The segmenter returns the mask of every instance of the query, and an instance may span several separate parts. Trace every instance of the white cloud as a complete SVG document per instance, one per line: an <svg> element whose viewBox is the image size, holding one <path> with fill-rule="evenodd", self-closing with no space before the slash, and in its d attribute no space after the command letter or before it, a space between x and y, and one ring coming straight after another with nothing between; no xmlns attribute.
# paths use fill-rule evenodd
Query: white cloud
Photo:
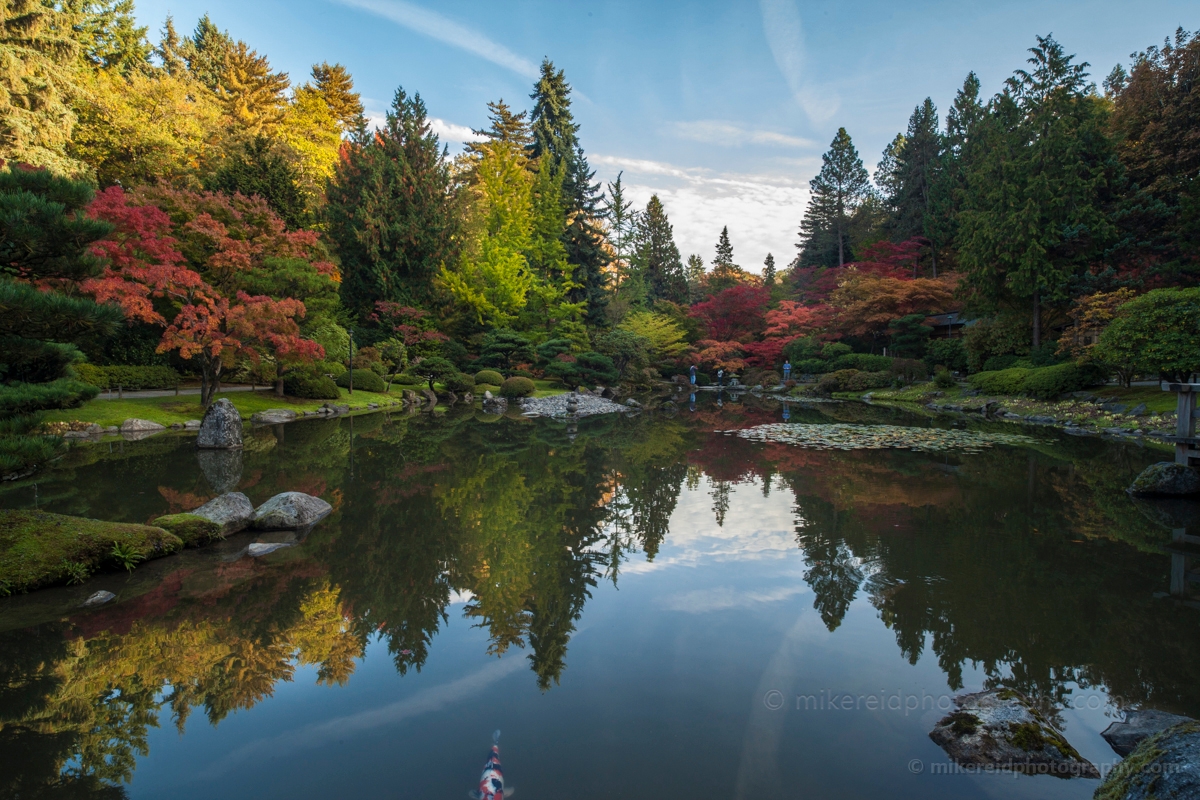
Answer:
<svg viewBox="0 0 1200 800"><path fill-rule="evenodd" d="M808 586L802 583L763 591L741 591L724 586L693 590L668 596L661 603L669 610L696 614L779 602L810 591Z"/></svg>
<svg viewBox="0 0 1200 800"><path fill-rule="evenodd" d="M429 120L433 132L437 134L443 143L462 143L483 141L486 137L475 133L470 127L453 123L431 116Z"/></svg>
<svg viewBox="0 0 1200 800"><path fill-rule="evenodd" d="M538 67L532 62L516 54L482 34L435 12L401 0L335 0L345 5L365 10L434 39L466 51L529 78L536 78L539 73Z"/></svg>
<svg viewBox="0 0 1200 800"><path fill-rule="evenodd" d="M812 83L806 76L806 51L802 22L795 0L760 0L764 33L777 66L788 85L796 101L813 122L821 123L831 118L837 111L841 102L836 94Z"/></svg>
<svg viewBox="0 0 1200 800"><path fill-rule="evenodd" d="M809 148L818 146L812 140L789 135L775 131L751 128L732 122L716 120L697 120L673 123L674 132L678 137L700 142L735 147L739 147L748 144L774 145L797 148Z"/></svg>
<svg viewBox="0 0 1200 800"><path fill-rule="evenodd" d="M799 223L807 202L809 193L806 178L791 177L799 170L789 164L788 175L736 174L718 174L706 169L681 167L667 163L597 154L589 159L592 164L603 167L604 178L611 181L620 170L624 172L623 182L628 196L637 206L644 206L653 193L659 196L674 227L675 240L685 258L690 253L698 253L710 262L721 228L728 225L737 263L749 271L759 272L768 251L772 253L779 268L786 266L794 256ZM815 172L815 157L808 168L803 173Z"/></svg>

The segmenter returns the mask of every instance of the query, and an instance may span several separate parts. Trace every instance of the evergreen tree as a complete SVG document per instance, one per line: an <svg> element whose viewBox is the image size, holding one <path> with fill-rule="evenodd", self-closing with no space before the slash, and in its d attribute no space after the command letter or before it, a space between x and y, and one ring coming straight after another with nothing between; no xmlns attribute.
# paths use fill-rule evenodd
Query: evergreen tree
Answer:
<svg viewBox="0 0 1200 800"><path fill-rule="evenodd" d="M934 211L933 188L938 179L942 147L937 110L929 97L916 108L910 118L907 134L897 156L893 192L889 199L894 215L889 226L895 241L902 241L922 237L929 240L933 272L936 278L937 270L938 230L931 218Z"/></svg>
<svg viewBox="0 0 1200 800"><path fill-rule="evenodd" d="M609 229L609 240L613 252L614 292L619 294L623 285L630 275L632 249L639 215L633 209L633 202L625 199L621 171L614 182L609 182L607 196L604 207L604 213Z"/></svg>
<svg viewBox="0 0 1200 800"><path fill-rule="evenodd" d="M840 266L845 264L851 251L851 222L854 214L872 194L869 176L845 128L839 128L828 151L822 156L823 164L821 171L810 182L811 195L800 230L801 263L805 266Z"/></svg>
<svg viewBox="0 0 1200 800"><path fill-rule="evenodd" d="M710 295L716 294L724 290L747 282L747 276L743 269L734 262L733 247L730 240L727 225L722 230L717 243L715 256L712 262L713 270L706 276L705 287L705 292Z"/></svg>
<svg viewBox="0 0 1200 800"><path fill-rule="evenodd" d="M174 25L173 19L169 14L165 21L160 36L159 44L154 48L154 55L158 58L161 69L173 77L183 77L187 72L187 65L183 53L183 45Z"/></svg>
<svg viewBox="0 0 1200 800"><path fill-rule="evenodd" d="M80 165L65 155L75 117L69 101L74 93L79 46L72 35L69 15L40 0L6 0L0 7L0 159L50 168L63 175L78 172Z"/></svg>
<svg viewBox="0 0 1200 800"><path fill-rule="evenodd" d="M226 159L218 170L204 180L204 188L231 194L238 192L248 196L261 196L292 230L302 229L311 222L305 199L299 188L299 173L289 160L267 137L259 135L244 144L240 150Z"/></svg>
<svg viewBox="0 0 1200 800"><path fill-rule="evenodd" d="M527 120L527 112L514 113L509 105L501 99L496 102L488 102L490 128L472 131L477 135L486 137L490 141L498 141L508 143L528 151L533 142L530 126ZM481 153L485 143L472 142L467 144L468 152ZM531 169L535 167L535 163L526 160Z"/></svg>
<svg viewBox="0 0 1200 800"><path fill-rule="evenodd" d="M10 167L0 172L0 476L25 473L43 464L60 450L61 440L29 434L38 424L37 411L74 407L95 396L96 388L71 379L70 365L83 358L75 345L114 334L123 316L119 308L35 288L31 281L75 283L99 275L104 264L89 251L92 243L111 233L112 226L85 216L83 210L93 198L89 184L52 176L48 171Z"/></svg>
<svg viewBox="0 0 1200 800"><path fill-rule="evenodd" d="M973 72L968 74L946 118L946 131L942 139L940 166L931 188L931 212L925 219L929 239L952 251L957 249L958 218L966 191L966 174L968 166L974 163L980 124L986 116L986 110L979 98L980 82Z"/></svg>
<svg viewBox="0 0 1200 800"><path fill-rule="evenodd" d="M364 109L359 93L355 91L352 77L343 65L323 62L312 67L311 74L316 89L324 100L339 123L344 133L352 133L366 128Z"/></svg>
<svg viewBox="0 0 1200 800"><path fill-rule="evenodd" d="M687 294L687 285L678 249L673 238L673 230L662 204L657 195L652 195L644 212L638 216L633 257L633 266L642 279L648 301L667 300L678 303L685 301Z"/></svg>
<svg viewBox="0 0 1200 800"><path fill-rule="evenodd" d="M459 222L458 200L436 134L432 132L422 99L398 89L383 129L355 140L338 166L329 190L327 207L328 231L342 258L342 300L351 311L366 316L377 301L393 301L404 305L429 308L434 297L433 279L443 265L457 261Z"/></svg>
<svg viewBox="0 0 1200 800"><path fill-rule="evenodd" d="M890 213L895 213L895 200L900 191L900 159L905 143L904 134L898 133L885 149L875 171L874 182L881 192Z"/></svg>
<svg viewBox="0 0 1200 800"><path fill-rule="evenodd" d="M693 304L703 299L706 279L706 270L703 258L698 254L691 254L686 261L685 274L688 292L688 303Z"/></svg>
<svg viewBox="0 0 1200 800"><path fill-rule="evenodd" d="M1106 131L1107 107L1086 82L1086 63L1075 63L1051 37L1038 37L1038 45L1030 50L1032 71L1018 70L994 100L982 129L979 151L966 175L968 189L960 219L960 258L970 286L987 300L1016 299L1030 303L1033 347L1041 345L1041 311L1044 303L1064 300L1071 279L1094 258L1114 235L1109 216L1112 186L1118 166Z"/></svg>
<svg viewBox="0 0 1200 800"><path fill-rule="evenodd" d="M118 71L122 74L144 70L147 66L151 48L146 38L147 28L136 24L133 0L63 0L60 7L73 21L73 34L79 45L79 53L87 67Z"/></svg>
<svg viewBox="0 0 1200 800"><path fill-rule="evenodd" d="M570 88L563 73L547 59L541 64L541 75L531 96L534 101L531 122L533 140L529 147L530 157L539 160L548 159L555 172L563 177L562 195L567 223L563 235L568 261L573 267L573 281L576 285L570 296L571 301L586 303L588 323L599 326L605 323L604 309L607 304L606 279L604 268L608 261L602 232L597 224L599 213L599 190L578 140L578 124L574 122L571 111Z"/></svg>
<svg viewBox="0 0 1200 800"><path fill-rule="evenodd" d="M776 266L773 254L768 253L764 261L764 267L762 275L764 286L770 288L774 286L776 282Z"/></svg>
<svg viewBox="0 0 1200 800"><path fill-rule="evenodd" d="M219 92L224 82L227 58L234 47L234 42L228 34L219 30L206 13L198 22L192 36L181 43L179 50L187 66L188 70L195 79L212 91Z"/></svg>

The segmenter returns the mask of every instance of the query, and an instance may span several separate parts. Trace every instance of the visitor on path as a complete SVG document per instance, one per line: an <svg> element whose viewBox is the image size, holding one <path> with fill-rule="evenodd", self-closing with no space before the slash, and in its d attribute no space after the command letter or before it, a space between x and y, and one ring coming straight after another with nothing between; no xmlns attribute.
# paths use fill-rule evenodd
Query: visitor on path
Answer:
<svg viewBox="0 0 1200 800"><path fill-rule="evenodd" d="M696 385L697 379L697 367L693 364L690 368L690 382L693 386Z"/></svg>
<svg viewBox="0 0 1200 800"><path fill-rule="evenodd" d="M724 370L719 368L718 373L719 388L723 388L724 384Z"/></svg>
<svg viewBox="0 0 1200 800"><path fill-rule="evenodd" d="M792 368L789 360L785 360L783 367L784 382L786 383L790 378Z"/></svg>

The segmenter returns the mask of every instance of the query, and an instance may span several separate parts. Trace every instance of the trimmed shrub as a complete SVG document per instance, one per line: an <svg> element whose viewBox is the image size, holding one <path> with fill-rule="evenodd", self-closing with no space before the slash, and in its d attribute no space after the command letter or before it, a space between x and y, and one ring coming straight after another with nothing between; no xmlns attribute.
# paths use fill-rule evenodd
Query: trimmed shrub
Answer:
<svg viewBox="0 0 1200 800"><path fill-rule="evenodd" d="M507 378L500 387L500 395L507 398L513 398L526 397L532 395L536 388L534 382L529 378L518 376Z"/></svg>
<svg viewBox="0 0 1200 800"><path fill-rule="evenodd" d="M481 370L475 374L474 378L475 384L486 384L492 386L498 386L503 383L504 378L499 372L492 370Z"/></svg>
<svg viewBox="0 0 1200 800"><path fill-rule="evenodd" d="M404 372L395 376L394 383L402 385L424 385L426 382L422 376L416 375L409 372Z"/></svg>
<svg viewBox="0 0 1200 800"><path fill-rule="evenodd" d="M349 388L351 375L352 373L354 387L364 391L376 393L383 393L386 388L384 381L375 373L367 369L354 369L352 372L348 371L336 379L336 385L345 388Z"/></svg>
<svg viewBox="0 0 1200 800"><path fill-rule="evenodd" d="M510 374L513 377L522 377L531 379L534 377L532 372L526 370L518 369L513 369Z"/></svg>
<svg viewBox="0 0 1200 800"><path fill-rule="evenodd" d="M1004 370L979 372L969 377L968 381L972 387L986 394L1023 394L1025 390L1025 381L1031 370L1026 368L1009 368Z"/></svg>
<svg viewBox="0 0 1200 800"><path fill-rule="evenodd" d="M968 363L968 355L962 337L957 338L932 340L927 344L925 360L929 364L934 366L939 365L945 366L950 370L962 371L967 369Z"/></svg>
<svg viewBox="0 0 1200 800"><path fill-rule="evenodd" d="M838 391L846 391L848 382L853 378L859 374L858 370L850 369L826 373L818 382L816 387L819 392L827 394Z"/></svg>
<svg viewBox="0 0 1200 800"><path fill-rule="evenodd" d="M757 376L754 384L766 388L772 388L781 384L782 380L781 376L777 373L773 371L766 371Z"/></svg>
<svg viewBox="0 0 1200 800"><path fill-rule="evenodd" d="M1009 354L989 357L983 364L980 372L990 372L1006 370L1014 367L1019 359L1016 355Z"/></svg>
<svg viewBox="0 0 1200 800"><path fill-rule="evenodd" d="M1081 365L1069 362L1062 364L1030 370L1025 381L1025 392L1033 397L1044 400L1056 399L1061 394L1083 390L1103 381L1107 376L1105 370L1094 365Z"/></svg>
<svg viewBox="0 0 1200 800"><path fill-rule="evenodd" d="M885 388L891 385L894 376L889 371L859 371L842 381L842 391L865 391L873 389Z"/></svg>
<svg viewBox="0 0 1200 800"><path fill-rule="evenodd" d="M850 353L836 358L828 364L825 371L833 371L849 369L874 372L883 371L890 369L893 359L887 356L862 353Z"/></svg>
<svg viewBox="0 0 1200 800"><path fill-rule="evenodd" d="M956 383L954 378L949 369L942 365L938 365L935 370L934 384L941 389L949 389L954 387Z"/></svg>
<svg viewBox="0 0 1200 800"><path fill-rule="evenodd" d="M460 373L447 377L443 383L446 390L458 394L462 394L473 391L476 384L474 378L465 374Z"/></svg>
<svg viewBox="0 0 1200 800"><path fill-rule="evenodd" d="M347 371L347 367L342 363L338 361L327 361L321 362L317 365L318 371L324 374L330 375L335 378L343 374Z"/></svg>
<svg viewBox="0 0 1200 800"><path fill-rule="evenodd" d="M793 374L822 374L831 370L826 362L815 358L801 360L793 363Z"/></svg>
<svg viewBox="0 0 1200 800"><path fill-rule="evenodd" d="M296 369L284 375L284 390L286 394L293 397L309 399L338 399L340 396L337 385L334 380L326 375L316 371L304 369Z"/></svg>
<svg viewBox="0 0 1200 800"><path fill-rule="evenodd" d="M174 388L180 384L180 376L173 368L166 366L97 366L85 363L72 365L76 373L82 381L102 389L115 389L119 386L130 391Z"/></svg>

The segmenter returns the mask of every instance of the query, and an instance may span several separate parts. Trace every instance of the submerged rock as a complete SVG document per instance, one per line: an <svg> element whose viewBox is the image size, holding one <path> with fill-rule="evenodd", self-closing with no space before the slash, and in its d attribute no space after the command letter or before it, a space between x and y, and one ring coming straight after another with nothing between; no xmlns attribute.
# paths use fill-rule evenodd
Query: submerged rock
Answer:
<svg viewBox="0 0 1200 800"><path fill-rule="evenodd" d="M940 720L929 735L958 764L964 766L987 766L1032 774L1047 774L1065 778L1072 777L1100 778L1100 774L1094 765L1084 759L1023 695L1010 689L996 689L957 697L953 700L959 709Z"/></svg>
<svg viewBox="0 0 1200 800"><path fill-rule="evenodd" d="M91 608L103 605L115 599L116 595L108 591L102 590L96 592L87 598L80 606L84 608Z"/></svg>
<svg viewBox="0 0 1200 800"><path fill-rule="evenodd" d="M247 554L251 557L258 557L266 555L277 550L294 546L293 543L285 542L262 543L257 542L249 545L247 549Z"/></svg>
<svg viewBox="0 0 1200 800"><path fill-rule="evenodd" d="M330 504L323 500L300 492L285 492L271 498L254 512L253 527L258 530L277 530L303 528L314 524L333 510Z"/></svg>
<svg viewBox="0 0 1200 800"><path fill-rule="evenodd" d="M1138 476L1127 490L1129 494L1136 496L1184 497L1200 494L1200 474L1192 467L1172 462L1159 462L1148 467Z"/></svg>
<svg viewBox="0 0 1200 800"><path fill-rule="evenodd" d="M1111 723L1101 734L1117 754L1126 757L1144 740L1178 724L1194 721L1190 718L1152 709L1146 709L1129 713L1124 721Z"/></svg>
<svg viewBox="0 0 1200 800"><path fill-rule="evenodd" d="M249 526L254 519L255 511L252 503L245 494L237 492L229 492L212 500L191 512L192 515L205 518L221 526L221 534L226 536L237 532Z"/></svg>
<svg viewBox="0 0 1200 800"><path fill-rule="evenodd" d="M251 418L251 423L256 425L277 424L292 422L297 418L296 412L289 409L270 409L253 414Z"/></svg>
<svg viewBox="0 0 1200 800"><path fill-rule="evenodd" d="M243 444L242 431L242 422L239 412L227 398L221 398L212 403L207 410L202 421L196 447L203 449L228 449L241 448Z"/></svg>
<svg viewBox="0 0 1200 800"><path fill-rule="evenodd" d="M1186 722L1167 729L1142 741L1110 774L1094 795L1094 800L1182 800L1200 797L1200 722Z"/></svg>

